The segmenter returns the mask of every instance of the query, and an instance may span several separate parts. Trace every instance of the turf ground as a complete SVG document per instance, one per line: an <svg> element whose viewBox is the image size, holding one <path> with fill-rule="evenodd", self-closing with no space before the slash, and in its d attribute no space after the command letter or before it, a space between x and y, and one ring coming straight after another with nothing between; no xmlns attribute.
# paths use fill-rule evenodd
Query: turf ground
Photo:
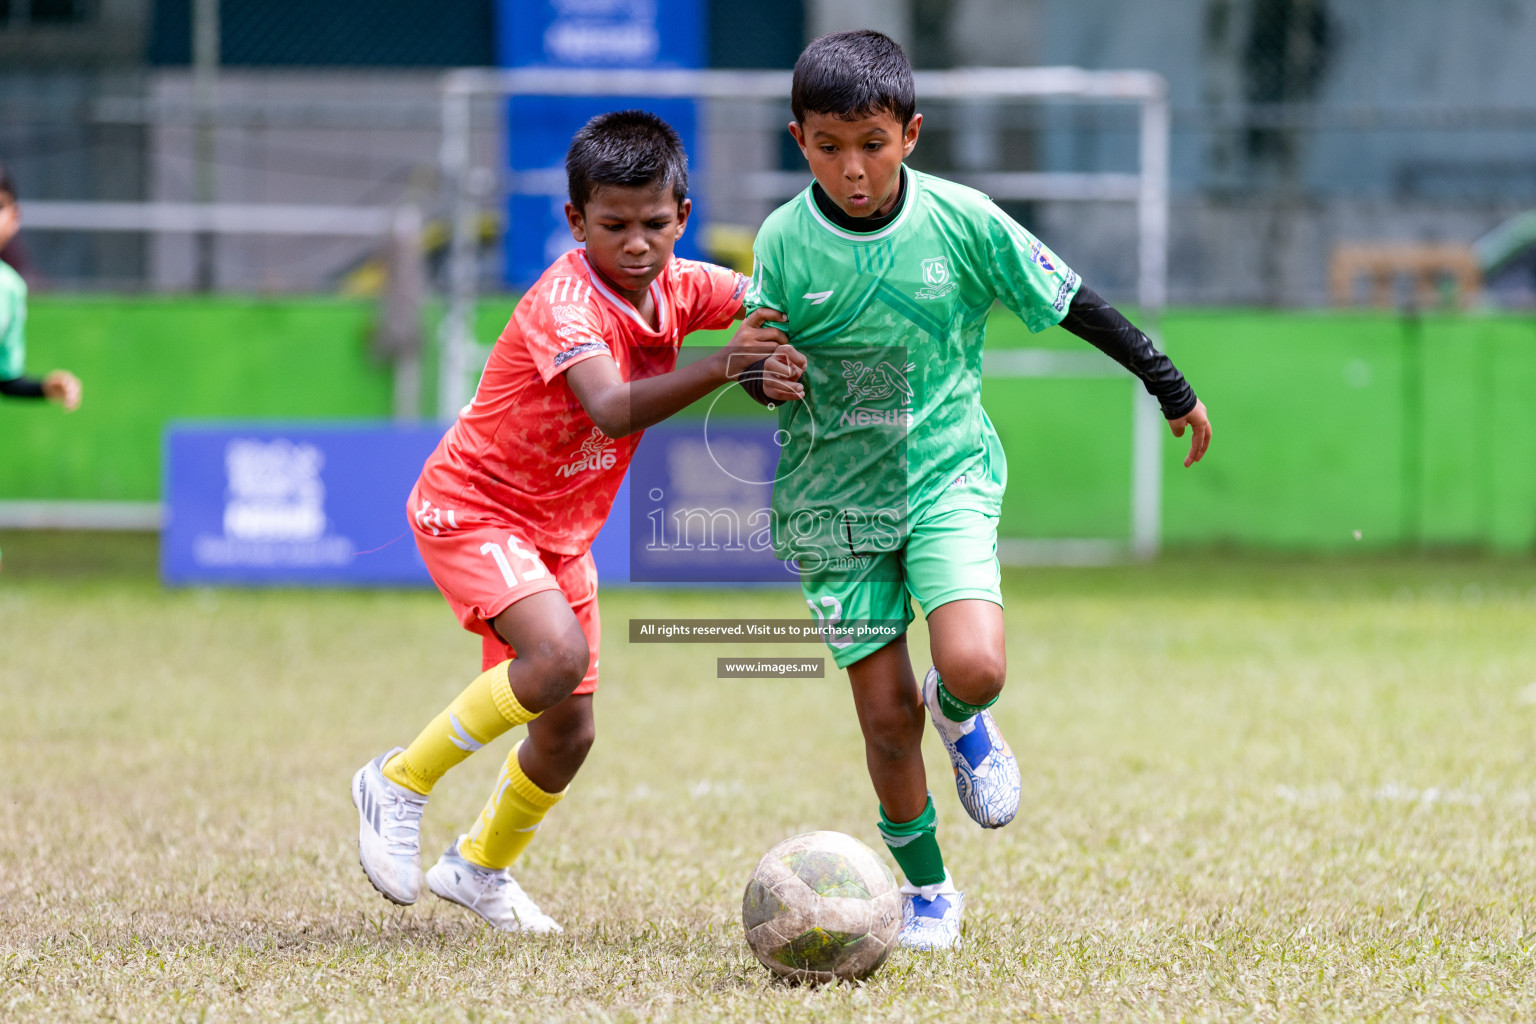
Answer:
<svg viewBox="0 0 1536 1024"><path fill-rule="evenodd" d="M948 861L969 898L965 949L949 956L898 955L865 986L810 990L772 984L740 938L739 896L755 860L772 842L805 828L836 828L878 842L847 686L834 671L822 681L726 681L713 677L718 653L812 654L814 650L627 645L630 616L799 616L795 592L608 591L598 747L517 873L567 932L549 941L493 934L433 897L397 910L370 890L356 864L348 778L361 761L406 738L474 673L478 650L432 593L163 592L153 580L153 548L139 539L7 534L0 597L0 1020L907 1020L1530 1020L1536 992L1536 565L1472 560L1298 562L1249 558L1174 558L1150 567L1009 573L1010 682L997 714L1026 771L1025 811L1007 830L985 833L963 817L932 736L928 758ZM426 848L432 855L478 810L510 741L502 739L443 781L427 813Z"/></svg>

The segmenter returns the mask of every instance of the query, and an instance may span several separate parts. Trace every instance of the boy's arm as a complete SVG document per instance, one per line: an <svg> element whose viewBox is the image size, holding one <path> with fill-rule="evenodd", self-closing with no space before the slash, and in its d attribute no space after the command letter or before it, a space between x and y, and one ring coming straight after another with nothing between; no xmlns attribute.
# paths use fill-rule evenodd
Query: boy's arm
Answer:
<svg viewBox="0 0 1536 1024"><path fill-rule="evenodd" d="M1197 399L1185 378L1166 355L1157 349L1149 337L1084 283L1074 297L1060 326L1093 345L1142 381L1148 393L1157 399L1166 419L1175 420L1185 415L1195 406Z"/></svg>
<svg viewBox="0 0 1536 1024"><path fill-rule="evenodd" d="M782 344L770 357L757 361L736 377L745 392L756 402L769 408L783 402L804 399L804 386L799 382L807 366L807 358L790 344Z"/></svg>
<svg viewBox="0 0 1536 1024"><path fill-rule="evenodd" d="M786 344L774 356L757 361L736 378L743 390L758 404L771 408L779 402L804 398L804 389L798 382L806 366L805 356ZM764 309L782 311L787 308L786 295L777 270L779 247L769 225L765 225L753 244L753 273L744 298L743 308L749 311Z"/></svg>
<svg viewBox="0 0 1536 1024"><path fill-rule="evenodd" d="M1159 402L1175 436L1182 437L1187 427L1193 427L1190 451L1185 461L1186 468L1201 459L1212 435L1205 409L1171 361L1154 346L1150 339L1083 283L1063 261L989 200L982 211L985 227L984 272L991 277L994 294L1035 332L1057 323L1097 347L1138 377Z"/></svg>
<svg viewBox="0 0 1536 1024"><path fill-rule="evenodd" d="M43 398L45 394L42 380L23 376L7 380L0 381L0 395L15 398Z"/></svg>
<svg viewBox="0 0 1536 1024"><path fill-rule="evenodd" d="M25 343L22 331L17 322L22 297L14 292L0 293L0 395L16 398L44 398L43 382L39 379L26 377L24 373L25 357Z"/></svg>
<svg viewBox="0 0 1536 1024"><path fill-rule="evenodd" d="M23 376L0 381L0 395L15 398L45 398L59 405L67 412L75 410L80 404L82 389L79 379L68 371L54 370L40 380Z"/></svg>
<svg viewBox="0 0 1536 1024"><path fill-rule="evenodd" d="M1209 444L1212 429L1204 408L1182 374L1165 354L1158 350L1149 337L1089 287L1082 283L1074 296L1060 326L1093 345L1141 380L1148 393L1156 398L1175 436L1182 437L1186 426L1193 428L1190 451L1184 463L1187 467L1200 460Z"/></svg>
<svg viewBox="0 0 1536 1024"><path fill-rule="evenodd" d="M784 319L783 315L764 308L751 312L728 345L691 364L668 373L632 381L624 381L613 359L589 357L566 370L568 384L595 425L608 437L619 438L658 423L734 379L758 359L772 355L785 340L783 333L766 324Z"/></svg>

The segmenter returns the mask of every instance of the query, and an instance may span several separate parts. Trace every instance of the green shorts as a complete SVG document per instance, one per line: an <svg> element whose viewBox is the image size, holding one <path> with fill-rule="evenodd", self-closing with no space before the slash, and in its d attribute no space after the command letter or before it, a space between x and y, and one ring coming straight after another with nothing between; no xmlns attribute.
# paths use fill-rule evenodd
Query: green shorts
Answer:
<svg viewBox="0 0 1536 1024"><path fill-rule="evenodd" d="M931 514L914 525L905 545L898 551L842 557L821 572L802 574L802 593L820 625L847 625L849 635L827 641L836 665L843 668L865 657L901 636L914 618L910 599L916 600L926 616L941 605L960 599L982 599L1002 606L997 545L997 516L966 508L955 508ZM860 633L874 634L861 640Z"/></svg>

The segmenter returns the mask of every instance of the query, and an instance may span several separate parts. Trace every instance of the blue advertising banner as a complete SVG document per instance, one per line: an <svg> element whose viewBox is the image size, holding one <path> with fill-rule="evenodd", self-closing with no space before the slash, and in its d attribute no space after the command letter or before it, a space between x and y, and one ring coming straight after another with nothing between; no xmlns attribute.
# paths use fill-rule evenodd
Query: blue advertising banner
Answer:
<svg viewBox="0 0 1536 1024"><path fill-rule="evenodd" d="M496 28L498 61L506 67L693 68L702 66L704 57L704 29L702 0L500 0Z"/></svg>
<svg viewBox="0 0 1536 1024"><path fill-rule="evenodd" d="M703 0L504 0L497 7L498 61L506 67L666 69L702 67L704 59ZM508 164L512 186L508 201L508 230L505 241L505 282L516 289L531 284L557 256L576 245L565 220L564 158L572 136L591 116L628 107L649 110L669 122L678 132L688 152L695 181L702 156L698 143L697 104L691 100L632 97L550 97L522 96L508 102ZM705 221L695 194L693 222L677 248L678 255L699 259L698 239Z"/></svg>
<svg viewBox="0 0 1536 1024"><path fill-rule="evenodd" d="M442 436L440 425L174 424L165 435L166 524L161 539L161 578L171 585L432 586L409 530L406 501L421 467ZM663 424L647 429L610 516L592 547L601 583L796 583L796 571L773 556L768 529L772 482L778 458L773 421Z"/></svg>
<svg viewBox="0 0 1536 1024"><path fill-rule="evenodd" d="M432 585L409 531L406 502L420 469L444 432L441 426L263 424L172 425L165 436L164 490L168 518L161 539L161 575L169 584L321 585L369 586Z"/></svg>

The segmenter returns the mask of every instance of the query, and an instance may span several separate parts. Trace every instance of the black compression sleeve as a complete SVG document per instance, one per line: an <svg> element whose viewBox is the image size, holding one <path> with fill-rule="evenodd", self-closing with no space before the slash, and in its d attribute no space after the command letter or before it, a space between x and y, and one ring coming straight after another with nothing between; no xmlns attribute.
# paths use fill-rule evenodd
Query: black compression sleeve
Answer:
<svg viewBox="0 0 1536 1024"><path fill-rule="evenodd" d="M1080 286L1061 324L1063 328L1093 345L1141 380L1149 393L1158 399L1165 419L1174 420L1185 415L1196 406L1196 396L1183 376L1168 357L1157 349L1148 336L1137 328L1117 310L1084 284Z"/></svg>
<svg viewBox="0 0 1536 1024"><path fill-rule="evenodd" d="M0 381L0 395L19 398L44 398L43 382L38 379L23 377L19 377L10 380Z"/></svg>
<svg viewBox="0 0 1536 1024"><path fill-rule="evenodd" d="M738 375L737 380L745 392L757 403L770 407L775 404L765 393L764 382L764 367L769 358L765 357L754 364Z"/></svg>

